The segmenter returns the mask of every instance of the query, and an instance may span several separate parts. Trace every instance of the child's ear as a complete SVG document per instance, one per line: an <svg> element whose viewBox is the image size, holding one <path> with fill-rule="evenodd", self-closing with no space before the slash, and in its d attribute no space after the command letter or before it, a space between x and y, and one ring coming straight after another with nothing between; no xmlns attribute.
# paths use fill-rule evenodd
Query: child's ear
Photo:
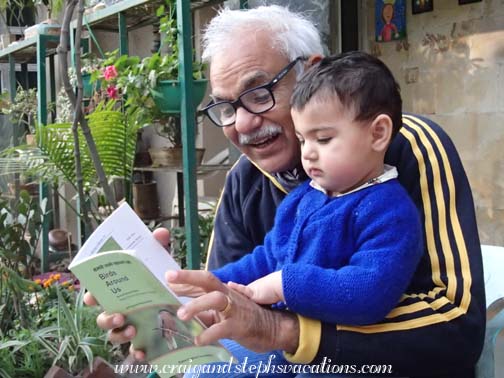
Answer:
<svg viewBox="0 0 504 378"><path fill-rule="evenodd" d="M319 54L314 54L309 57L305 64L305 67L308 68L317 63L324 58L323 57L323 56Z"/></svg>
<svg viewBox="0 0 504 378"><path fill-rule="evenodd" d="M372 147L375 151L379 152L383 152L387 149L391 139L393 127L393 123L391 119L388 115L384 114L379 114L373 121L370 127L370 129L372 140Z"/></svg>

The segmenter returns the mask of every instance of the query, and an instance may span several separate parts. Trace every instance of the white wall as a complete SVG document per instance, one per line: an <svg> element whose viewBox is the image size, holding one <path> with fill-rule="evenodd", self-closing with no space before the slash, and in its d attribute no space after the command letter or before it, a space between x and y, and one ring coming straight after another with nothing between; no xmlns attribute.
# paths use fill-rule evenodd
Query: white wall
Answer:
<svg viewBox="0 0 504 378"><path fill-rule="evenodd" d="M459 5L457 0L434 0L434 12L411 15L410 1L407 1L407 43L392 42L388 43L374 43L374 0L369 0L364 3L367 10L367 36L364 48L378 56L391 68L402 89L405 110L424 115L438 122L451 136L460 153L473 190L479 226L481 241L486 244L504 245L504 136L504 97L502 93L504 86L504 0L488 0L466 5Z"/></svg>

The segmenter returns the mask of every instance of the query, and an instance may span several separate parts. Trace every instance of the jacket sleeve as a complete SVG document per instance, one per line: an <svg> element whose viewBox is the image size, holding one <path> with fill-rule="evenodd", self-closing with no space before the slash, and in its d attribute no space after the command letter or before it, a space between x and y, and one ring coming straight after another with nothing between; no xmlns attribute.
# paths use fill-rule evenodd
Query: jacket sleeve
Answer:
<svg viewBox="0 0 504 378"><path fill-rule="evenodd" d="M389 313L384 321L371 325L356 327L342 324L318 323L300 316L300 346L296 354L287 356L292 362L319 363L326 357L339 364L391 364L395 374L409 376L453 376L464 377L473 376L473 370L481 351L485 329L485 299L481 252L470 186L455 148L447 135L433 122L416 116L404 115L403 128L389 149L385 162L398 167L401 184L405 187L420 211L423 226L425 251L410 285L397 306ZM308 328L313 331L308 335Z"/></svg>
<svg viewBox="0 0 504 378"><path fill-rule="evenodd" d="M352 218L344 221L351 224L351 233L355 239L353 245L354 250L347 264L339 269L326 268L310 264L294 262L284 265L282 269L283 292L289 309L298 314L332 323L360 325L371 324L380 321L393 309L408 286L422 254L421 230L417 210L401 187L394 182L382 184L367 190L359 205L352 210ZM321 243L318 252L327 256L338 252L331 250L320 250L330 248L331 243ZM335 237L332 233L326 231L327 237Z"/></svg>
<svg viewBox="0 0 504 378"><path fill-rule="evenodd" d="M285 193L275 188L270 182L257 168L250 163L246 157L242 156L240 158L227 175L224 188L217 205L213 231L209 243L206 268L211 270L219 268L229 263L237 260L254 250L257 245L263 244L266 233L272 228L277 206L285 198Z"/></svg>
<svg viewBox="0 0 504 378"><path fill-rule="evenodd" d="M268 234L266 237L266 241L265 245L257 246L252 253L247 254L237 261L228 264L211 272L224 283L231 281L241 284L246 285L274 271L276 265L272 255L268 251Z"/></svg>
<svg viewBox="0 0 504 378"><path fill-rule="evenodd" d="M277 208L273 228L266 235L263 243L255 248L252 253L247 254L237 261L228 264L212 272L223 282L233 281L242 284L246 285L275 271L278 269L278 264L276 252L280 251L285 248L286 235L289 235L295 224L295 216L299 201L302 197L307 185L302 185L290 193Z"/></svg>

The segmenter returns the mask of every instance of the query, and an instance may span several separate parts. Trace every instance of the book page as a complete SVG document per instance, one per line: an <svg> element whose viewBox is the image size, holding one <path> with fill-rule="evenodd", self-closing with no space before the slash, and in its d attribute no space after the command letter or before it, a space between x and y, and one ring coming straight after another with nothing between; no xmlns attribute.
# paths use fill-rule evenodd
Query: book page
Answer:
<svg viewBox="0 0 504 378"><path fill-rule="evenodd" d="M131 250L158 279L165 287L168 287L165 281L164 275L167 270L180 270L179 266L173 258L153 236L151 232L133 210L127 203L123 203L120 207L115 210L90 236L71 263L69 269L83 259L101 252L115 250Z"/></svg>
<svg viewBox="0 0 504 378"><path fill-rule="evenodd" d="M126 316L127 324L133 324L138 331L132 342L136 349L145 350L147 360L153 364L176 366L191 366L219 361L228 362L232 357L224 348L217 343L201 347L195 345L194 338L204 330L203 324L197 319L182 321L175 315L181 304L176 296L164 287L142 262L130 251L117 250L98 253L81 259L72 266L72 271L89 290L94 293L97 299L109 313L119 312ZM169 377L175 374L167 373L160 376Z"/></svg>

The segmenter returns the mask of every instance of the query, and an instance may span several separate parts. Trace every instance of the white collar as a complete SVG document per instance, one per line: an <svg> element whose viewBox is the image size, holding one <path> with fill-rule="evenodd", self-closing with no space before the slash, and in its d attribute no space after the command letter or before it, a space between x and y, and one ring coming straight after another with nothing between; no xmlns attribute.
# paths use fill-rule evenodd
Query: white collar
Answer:
<svg viewBox="0 0 504 378"><path fill-rule="evenodd" d="M365 183L354 189L348 192L342 193L335 193L330 196L332 197L340 197L363 189L373 185L379 184L398 177L398 172L396 167L384 164L384 172L379 176L371 179ZM311 180L309 185L327 195L327 191L316 183L314 180Z"/></svg>

